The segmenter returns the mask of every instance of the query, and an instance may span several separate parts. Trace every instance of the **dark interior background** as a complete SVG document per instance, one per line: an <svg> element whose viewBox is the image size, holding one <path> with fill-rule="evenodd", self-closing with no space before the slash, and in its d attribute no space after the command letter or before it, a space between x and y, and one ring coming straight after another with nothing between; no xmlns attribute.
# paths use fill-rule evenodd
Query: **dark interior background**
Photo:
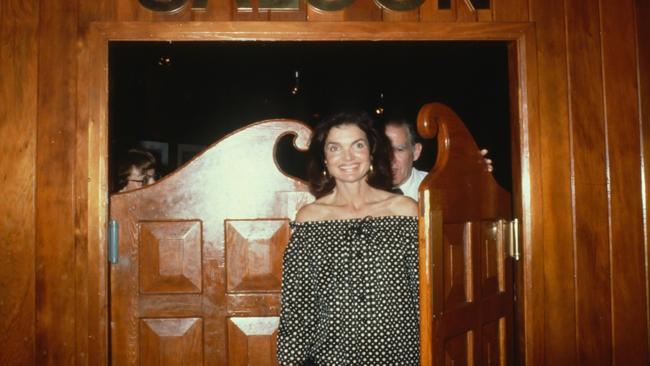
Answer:
<svg viewBox="0 0 650 366"><path fill-rule="evenodd" d="M272 118L293 118L313 125L329 114L344 109L361 109L373 114L380 121L392 117L402 117L414 121L421 105L434 101L445 103L455 110L470 129L480 148L487 148L493 161L495 178L504 188L511 190L511 171L507 44L502 42L266 42L111 42L109 49L110 174L113 179L120 155L132 147L151 150L159 160L159 170L162 175L170 173L200 151L236 129L257 121ZM294 150L288 138L279 145L277 154L281 167L292 176L303 177L306 157ZM435 142L425 141L424 154L415 167L429 171L435 160Z"/></svg>

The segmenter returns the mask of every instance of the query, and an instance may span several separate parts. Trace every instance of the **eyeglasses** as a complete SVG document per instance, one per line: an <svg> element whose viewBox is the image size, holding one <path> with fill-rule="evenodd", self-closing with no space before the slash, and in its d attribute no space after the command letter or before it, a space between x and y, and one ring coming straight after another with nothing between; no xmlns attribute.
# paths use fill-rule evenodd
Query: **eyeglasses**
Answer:
<svg viewBox="0 0 650 366"><path fill-rule="evenodd" d="M157 174L149 175L145 175L141 178L143 179L128 179L128 181L143 184L149 184L153 183L159 179L159 175L156 173Z"/></svg>

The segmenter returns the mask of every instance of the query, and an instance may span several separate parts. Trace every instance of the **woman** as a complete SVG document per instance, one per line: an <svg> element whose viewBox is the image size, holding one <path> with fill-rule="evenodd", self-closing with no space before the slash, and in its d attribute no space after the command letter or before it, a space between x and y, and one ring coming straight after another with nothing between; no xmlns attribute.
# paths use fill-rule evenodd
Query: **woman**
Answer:
<svg viewBox="0 0 650 366"><path fill-rule="evenodd" d="M309 169L311 191L317 198L315 202L302 208L292 224L293 232L284 257L282 285L282 304L278 340L278 358L281 365L419 365L418 281L417 258L417 205L412 199L388 192L392 185L390 165L391 150L385 136L373 128L371 119L365 114L337 114L316 127L309 149L312 159Z"/></svg>

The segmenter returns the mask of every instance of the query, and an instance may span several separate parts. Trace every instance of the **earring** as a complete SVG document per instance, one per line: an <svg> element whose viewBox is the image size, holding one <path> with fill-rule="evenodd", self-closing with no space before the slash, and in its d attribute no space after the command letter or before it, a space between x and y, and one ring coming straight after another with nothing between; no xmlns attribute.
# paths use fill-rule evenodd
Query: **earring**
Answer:
<svg viewBox="0 0 650 366"><path fill-rule="evenodd" d="M372 163L369 167L369 172L370 174L374 173L374 169Z"/></svg>
<svg viewBox="0 0 650 366"><path fill-rule="evenodd" d="M326 177L327 175L327 169L323 169L322 173L323 177Z"/></svg>

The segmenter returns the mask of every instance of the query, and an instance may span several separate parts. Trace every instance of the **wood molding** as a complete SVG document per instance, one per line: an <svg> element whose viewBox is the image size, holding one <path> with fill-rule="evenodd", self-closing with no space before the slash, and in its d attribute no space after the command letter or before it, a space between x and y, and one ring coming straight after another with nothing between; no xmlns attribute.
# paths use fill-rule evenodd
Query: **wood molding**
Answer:
<svg viewBox="0 0 650 366"><path fill-rule="evenodd" d="M517 57L516 61L517 116L513 122L518 138L512 154L520 165L512 170L521 174L513 180L519 195L513 195L516 216L522 221L523 255L523 297L520 301L524 324L520 327L526 360L533 359L534 353L543 350L542 339L537 339L536 325L543 319L543 295L532 291L534 285L541 285L543 281L542 223L539 179L541 172L540 144L535 33L533 23L491 23L345 22L250 22L169 22L159 23L137 22L99 22L91 24L85 40L88 50L83 62L79 85L87 85L89 89L79 94L88 96L77 101L80 118L86 118L78 123L77 136L84 136L86 144L77 149L77 161L86 163L87 177L75 176L75 185L87 185L87 196L78 197L77 205L87 207L86 215L88 252L87 280L89 345L87 350L99 364L106 364L108 359L107 339L108 333L106 232L108 217L108 43L113 40L228 41L266 40L311 41L325 40L352 41L358 40L387 41L393 40L498 41L512 42Z"/></svg>

